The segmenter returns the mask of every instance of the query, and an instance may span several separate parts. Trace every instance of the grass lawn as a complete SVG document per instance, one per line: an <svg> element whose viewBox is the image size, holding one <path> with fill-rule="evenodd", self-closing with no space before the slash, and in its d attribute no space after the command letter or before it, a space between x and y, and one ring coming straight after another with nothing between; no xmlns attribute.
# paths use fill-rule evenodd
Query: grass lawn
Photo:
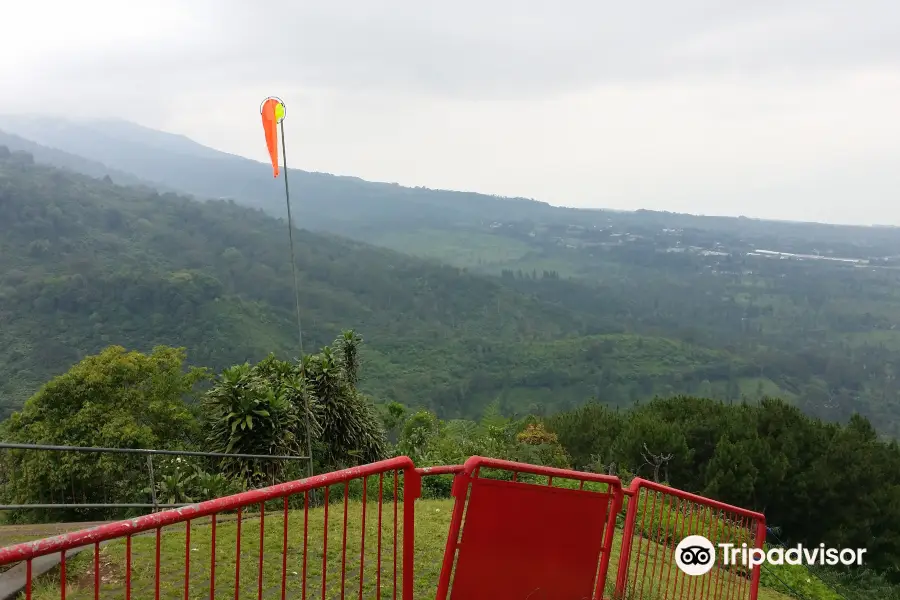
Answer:
<svg viewBox="0 0 900 600"><path fill-rule="evenodd" d="M329 506L327 550L323 553L324 512L321 508L309 510L309 540L306 577L306 598L322 598L323 556L327 556L325 598L341 598L342 579L346 598L359 598L361 570L363 575L362 598L377 598L377 577L378 507L371 502L366 506L364 558L361 565L362 504L350 500L348 510L346 557L342 555L342 540L344 533L344 505L340 502ZM240 561L237 560L237 522L234 514L219 515L216 526L214 598L236 598L235 575L239 569L239 598L257 598L261 592L263 598L280 600L284 519L282 502L270 502L266 508L262 540L263 558L260 571L260 520L258 514L245 515L241 524ZM210 518L194 520L190 528L188 581L189 589L185 597L186 528L184 524L164 528L160 536L160 598L198 600L210 597L210 572L212 553ZM452 500L419 500L416 514L416 560L415 599L434 598L452 509ZM156 535L152 532L132 539L132 598L154 598ZM303 598L304 511L289 511L286 577L287 598ZM126 545L123 539L100 548L101 598L125 598ZM66 598L72 600L93 598L93 552L90 548L68 561ZM382 514L381 598L393 598L394 563L393 504L385 502ZM640 553L658 559L639 575L636 598L655 600L662 597L656 596L653 573L669 572L671 550L658 552L645 541ZM34 600L60 599L59 573L57 569L35 581L33 591ZM716 586L695 585L713 573L695 580L677 595L683 599L719 599L713 592L702 593L700 588ZM621 535L617 534L611 558L609 582L614 583ZM788 600L788 596L762 589L759 600ZM399 591L402 574L402 552L398 549L397 582ZM402 523L398 528L398 547L402 542Z"/></svg>

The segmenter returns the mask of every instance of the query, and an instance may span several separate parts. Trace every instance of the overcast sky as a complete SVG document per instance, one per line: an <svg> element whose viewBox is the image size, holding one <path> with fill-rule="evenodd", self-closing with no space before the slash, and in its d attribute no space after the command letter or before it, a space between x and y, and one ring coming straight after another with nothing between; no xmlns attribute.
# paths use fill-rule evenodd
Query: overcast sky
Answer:
<svg viewBox="0 0 900 600"><path fill-rule="evenodd" d="M258 110L264 96L279 95L287 105L286 127L290 166L404 184L531 197L564 206L661 209L684 212L854 223L900 223L900 3L895 0L614 1L594 0L315 1L185 0L4 2L0 34L0 112L57 113L89 117L114 115L154 128L183 134L215 148L265 161L266 155Z"/></svg>

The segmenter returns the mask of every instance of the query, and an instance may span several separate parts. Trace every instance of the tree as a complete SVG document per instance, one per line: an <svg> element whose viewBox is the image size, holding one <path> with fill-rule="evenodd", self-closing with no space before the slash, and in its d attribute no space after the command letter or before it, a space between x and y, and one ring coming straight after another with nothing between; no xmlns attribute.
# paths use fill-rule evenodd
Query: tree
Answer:
<svg viewBox="0 0 900 600"><path fill-rule="evenodd" d="M147 355L113 345L96 355L86 357L65 373L50 381L2 425L2 435L8 442L95 447L177 449L192 448L199 438L199 428L189 400L194 395L196 384L207 377L205 370L185 367L186 356L183 349L160 346ZM78 503L102 502L104 495L126 501L146 501L140 490L146 486L146 466L143 462L114 455L99 456L86 453L66 453L51 455L34 451L7 452L3 467L7 477L14 480L14 485L6 487L15 497L6 498L10 503L36 503L52 496L57 502ZM71 510L65 516L74 517Z"/></svg>
<svg viewBox="0 0 900 600"><path fill-rule="evenodd" d="M387 444L384 429L372 402L357 389L359 362L358 356L362 338L349 329L337 337L331 347L326 346L317 354L304 357L303 371L306 377L306 389L314 403L322 429L318 447L320 452L324 451L324 463L331 466L347 466L379 460L387 456Z"/></svg>
<svg viewBox="0 0 900 600"><path fill-rule="evenodd" d="M292 365L278 360L271 355L253 367L246 363L225 369L206 395L203 404L208 443L212 451L226 453L300 456L305 448L304 385ZM221 465L230 476L236 476L252 485L274 480L283 473L286 463L278 461L227 460ZM314 436L320 432L315 415L311 415L310 427Z"/></svg>
<svg viewBox="0 0 900 600"><path fill-rule="evenodd" d="M272 355L253 366L246 364L225 369L204 399L204 422L209 444L221 452L256 454L306 455L307 420L317 472L378 460L387 454L384 428L371 401L357 390L360 336L352 331L345 331L335 341L333 347L325 346L319 353L302 357L302 364L279 360ZM263 471L261 462L228 461L228 471L254 485L282 474L283 466L267 461L267 469Z"/></svg>

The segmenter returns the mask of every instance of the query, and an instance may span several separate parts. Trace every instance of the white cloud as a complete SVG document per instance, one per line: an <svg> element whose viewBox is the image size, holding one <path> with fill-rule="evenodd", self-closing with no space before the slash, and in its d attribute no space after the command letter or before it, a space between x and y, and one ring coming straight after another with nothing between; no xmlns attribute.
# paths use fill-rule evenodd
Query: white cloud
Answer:
<svg viewBox="0 0 900 600"><path fill-rule="evenodd" d="M306 2L162 1L146 4L83 1L42 3L43 20L20 4L0 28L0 110L117 116L186 135L217 148L265 160L257 110L261 98L276 93L288 103L289 157L293 166L385 181L533 197L564 205L639 208L852 222L899 222L897 158L900 152L900 7L890 0L875 2L647 2L631 5L590 0L563 2Z"/></svg>

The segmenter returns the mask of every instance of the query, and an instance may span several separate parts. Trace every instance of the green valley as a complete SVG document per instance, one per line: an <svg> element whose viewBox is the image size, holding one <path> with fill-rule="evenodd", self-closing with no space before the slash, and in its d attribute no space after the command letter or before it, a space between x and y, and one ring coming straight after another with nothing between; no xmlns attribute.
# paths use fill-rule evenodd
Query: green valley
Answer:
<svg viewBox="0 0 900 600"><path fill-rule="evenodd" d="M0 164L0 228L2 242L0 292L4 410L15 409L45 381L85 356L113 343L144 351L160 343L187 347L189 361L218 369L237 362L260 359L271 351L286 358L298 354L285 223L228 202L201 203L177 196L122 186L31 164L27 154L11 153ZM710 379L710 369L734 370L727 354L664 339L614 336L617 330L589 313L561 307L493 279L330 236L302 231L297 238L305 344L322 345L342 328L353 327L369 338L363 387L378 399L428 407L448 416L473 415L499 394L509 412L545 410L582 403L589 396L614 391L613 403L658 390L683 388L682 382Z"/></svg>

